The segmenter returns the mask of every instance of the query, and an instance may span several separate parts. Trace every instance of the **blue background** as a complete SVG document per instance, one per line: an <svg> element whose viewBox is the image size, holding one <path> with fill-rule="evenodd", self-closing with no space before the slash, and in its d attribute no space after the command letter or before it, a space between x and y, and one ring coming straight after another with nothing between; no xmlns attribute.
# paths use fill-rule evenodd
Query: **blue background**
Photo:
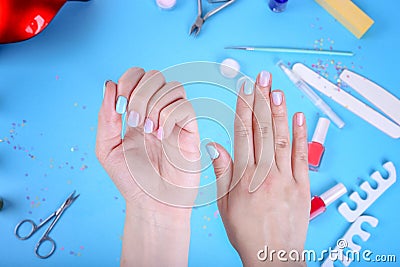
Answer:
<svg viewBox="0 0 400 267"><path fill-rule="evenodd" d="M170 11L159 10L154 1L115 1L98 0L85 3L67 3L44 32L28 41L0 46L0 178L0 194L5 200L5 207L0 213L0 263L1 267L32 266L119 266L124 217L124 200L96 159L94 152L98 111L101 103L103 82L107 79L117 80L128 67L141 66L146 69L163 69L176 64L196 60L220 62L227 57L233 57L241 63L242 71L254 78L262 68L271 71L274 77L274 87L286 91L290 116L297 111L305 111L311 136L318 119L317 111L273 64L277 55L287 63L302 62L319 70L332 81L336 81L340 68L346 67L371 79L400 98L400 78L396 71L400 57L398 50L400 31L398 20L399 1L353 1L375 20L375 24L361 40L357 39L313 1L290 1L286 12L279 14L272 13L267 6L267 1L255 0L239 1L206 22L198 38L188 37L188 31L197 14L196 1L178 0L176 8ZM400 143L379 131L338 105L325 99L347 123L344 129L330 128L326 142L326 151L320 172L310 174L312 195L320 194L339 181L344 183L351 192L375 170L384 171L380 165L389 160L399 169ZM216 205L193 209L192 233L189 266L241 266L240 258L228 242ZM372 250L376 254L394 254L400 258L398 222L399 184L396 183L364 213L377 217L380 221L376 229L366 227L372 234L368 242L360 242L363 248ZM75 188L81 196L64 215L51 234L57 245L56 253L47 260L36 259L33 250L39 234L26 241L18 241L13 234L14 226L23 218L41 219L49 215ZM336 242L350 226L337 211L338 201L328 208L327 212L310 223L306 248L319 251L335 246ZM350 58L327 56L291 54L274 54L223 50L227 45L256 45L330 49L355 51L356 56ZM210 167L202 175L202 179L215 179ZM202 133L218 140L218 133L201 129ZM223 101L225 95L216 90L212 96ZM353 263L352 266L377 266L377 264ZM210 9L210 5L203 5L204 9ZM308 266L320 266L317 262ZM232 108L234 101L228 101Z"/></svg>

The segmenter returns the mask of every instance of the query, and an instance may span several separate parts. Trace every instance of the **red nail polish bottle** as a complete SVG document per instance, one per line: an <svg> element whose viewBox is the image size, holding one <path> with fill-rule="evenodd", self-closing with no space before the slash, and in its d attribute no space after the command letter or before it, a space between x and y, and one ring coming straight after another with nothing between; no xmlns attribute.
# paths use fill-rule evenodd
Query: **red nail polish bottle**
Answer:
<svg viewBox="0 0 400 267"><path fill-rule="evenodd" d="M312 143L311 141L308 145L308 155L309 169L313 171L318 171L325 149L324 144L325 140L328 130L330 124L330 120L326 118L321 117L318 122L314 134L312 138Z"/></svg>
<svg viewBox="0 0 400 267"><path fill-rule="evenodd" d="M338 199L342 196L347 193L347 190L345 186L341 183L340 183L330 189L319 196L314 196L311 201L310 220L314 219L316 217L326 211L326 207Z"/></svg>

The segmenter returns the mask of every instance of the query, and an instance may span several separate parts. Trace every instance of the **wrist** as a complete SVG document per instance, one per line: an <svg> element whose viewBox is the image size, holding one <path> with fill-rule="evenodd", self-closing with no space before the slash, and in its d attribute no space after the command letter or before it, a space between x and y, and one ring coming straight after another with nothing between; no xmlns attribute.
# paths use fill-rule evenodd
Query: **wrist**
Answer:
<svg viewBox="0 0 400 267"><path fill-rule="evenodd" d="M175 266L179 267L183 266L187 266L190 240L190 219L191 209L181 211L180 209L176 214L169 211L160 209L154 210L134 205L127 205L121 262L121 266Z"/></svg>

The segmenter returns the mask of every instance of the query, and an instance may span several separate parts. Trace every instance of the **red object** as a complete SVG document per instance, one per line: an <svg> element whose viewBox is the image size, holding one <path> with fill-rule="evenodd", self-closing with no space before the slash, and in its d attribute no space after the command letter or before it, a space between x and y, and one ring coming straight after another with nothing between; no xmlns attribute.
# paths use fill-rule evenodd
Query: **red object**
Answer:
<svg viewBox="0 0 400 267"><path fill-rule="evenodd" d="M338 184L331 188L330 189L319 196L314 196L311 200L310 220L325 212L327 207L342 196L347 193L347 189L346 188L342 183L338 183Z"/></svg>
<svg viewBox="0 0 400 267"><path fill-rule="evenodd" d="M323 144L316 142L310 142L308 145L308 158L309 166L310 170L317 171L321 163L322 158L325 150L325 148L323 145Z"/></svg>
<svg viewBox="0 0 400 267"><path fill-rule="evenodd" d="M326 211L326 206L324 201L318 196L314 196L311 201L311 207L310 216L310 220L314 219L317 216L321 214Z"/></svg>
<svg viewBox="0 0 400 267"><path fill-rule="evenodd" d="M313 171L317 171L320 166L321 162L325 149L324 144L329 127L330 123L330 120L326 118L321 117L318 121L316 128L313 135L312 140L313 141L308 144L308 155L309 169Z"/></svg>
<svg viewBox="0 0 400 267"><path fill-rule="evenodd" d="M29 39L35 36L45 29L47 26L67 1L68 0L0 0L0 43L10 43L17 42ZM89 0L81 0L85 2Z"/></svg>

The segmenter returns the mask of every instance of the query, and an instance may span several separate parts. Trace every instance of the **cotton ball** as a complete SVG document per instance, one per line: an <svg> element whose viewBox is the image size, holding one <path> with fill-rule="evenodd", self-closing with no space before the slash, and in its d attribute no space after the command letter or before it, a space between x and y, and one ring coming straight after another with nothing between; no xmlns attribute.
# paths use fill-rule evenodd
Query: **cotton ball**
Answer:
<svg viewBox="0 0 400 267"><path fill-rule="evenodd" d="M157 5L161 8L164 9L170 9L174 7L176 3L176 0L156 0Z"/></svg>
<svg viewBox="0 0 400 267"><path fill-rule="evenodd" d="M227 78L231 78L231 79L236 77L240 70L240 66L238 62L235 60L231 58L227 58L221 63L220 67L220 71L223 76Z"/></svg>

